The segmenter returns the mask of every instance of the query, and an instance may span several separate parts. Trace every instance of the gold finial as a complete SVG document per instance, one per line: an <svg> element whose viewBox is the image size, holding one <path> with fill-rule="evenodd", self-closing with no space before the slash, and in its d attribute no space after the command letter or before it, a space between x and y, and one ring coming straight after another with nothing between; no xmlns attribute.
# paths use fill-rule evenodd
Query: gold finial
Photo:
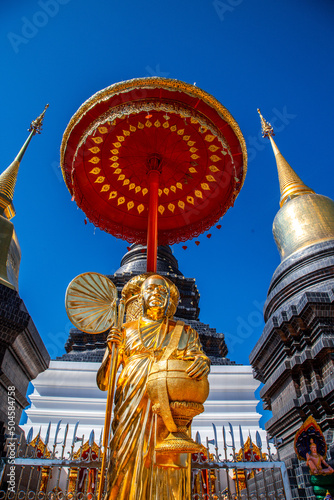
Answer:
<svg viewBox="0 0 334 500"><path fill-rule="evenodd" d="M272 136L274 135L273 128L263 117L259 109L257 109L261 119L262 131L263 137L268 137L271 143L275 157L277 166L281 196L280 201L280 206L282 207L284 203L297 196L308 194L314 194L314 191L305 185L280 152Z"/></svg>
<svg viewBox="0 0 334 500"><path fill-rule="evenodd" d="M31 139L36 133L40 134L43 124L43 120L46 110L50 106L47 104L42 112L31 124L29 130L30 134L13 162L0 176L0 215L5 214L8 219L10 219L16 214L12 203L13 201L14 192L20 163L29 144Z"/></svg>
<svg viewBox="0 0 334 500"><path fill-rule="evenodd" d="M265 120L261 113L259 107L257 110L260 116L262 129L262 135L263 137L267 137L271 136L271 137L275 135L271 124Z"/></svg>
<svg viewBox="0 0 334 500"><path fill-rule="evenodd" d="M42 113L31 123L29 128L28 131L31 132L33 131L33 134L37 134L36 133L40 134L42 129L43 122L44 116L46 111L49 106L49 104L46 104L44 109Z"/></svg>

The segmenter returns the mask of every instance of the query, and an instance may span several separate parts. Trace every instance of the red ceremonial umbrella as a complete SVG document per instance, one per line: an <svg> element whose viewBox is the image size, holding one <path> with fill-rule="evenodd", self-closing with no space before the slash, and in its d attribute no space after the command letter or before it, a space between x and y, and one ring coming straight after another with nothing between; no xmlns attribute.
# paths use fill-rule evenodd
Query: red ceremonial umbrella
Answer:
<svg viewBox="0 0 334 500"><path fill-rule="evenodd" d="M195 86L176 80L154 77L131 80L115 84L95 94L82 105L72 118L64 134L61 150L61 165L66 184L76 202L94 225L129 242L148 243L147 271L156 271L156 260L157 246L176 243L198 236L216 223L233 203L243 184L246 172L247 156L245 142L239 127L229 112L213 97Z"/></svg>

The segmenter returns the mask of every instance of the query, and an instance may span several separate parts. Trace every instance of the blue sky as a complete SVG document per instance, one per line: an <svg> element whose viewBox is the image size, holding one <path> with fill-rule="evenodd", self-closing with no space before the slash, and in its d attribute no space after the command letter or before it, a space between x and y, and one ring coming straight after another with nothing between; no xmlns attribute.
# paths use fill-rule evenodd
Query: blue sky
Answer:
<svg viewBox="0 0 334 500"><path fill-rule="evenodd" d="M12 161L27 136L26 128L49 102L42 135L34 138L21 164L14 200L17 216L13 219L21 247L20 293L52 357L60 356L70 327L64 307L64 296L67 285L79 272L94 271L107 274L115 273L128 244L84 223L85 216L75 205L62 179L59 162L62 135L70 118L82 103L97 91L113 83L131 78L156 75L179 79L196 85L215 96L232 114L239 124L248 145L249 163L245 184L234 206L223 219L221 230L213 228L211 240L201 235L198 248L191 240L185 252L180 244L172 247L184 276L196 278L201 297L200 320L225 333L230 358L240 363L248 363L248 357L263 329L262 309L272 274L280 261L271 230L273 219L279 208L279 191L275 161L269 141L261 139L257 106L274 126L279 149L308 186L320 193L333 198L332 146L334 95L333 91L334 5L331 1L205 0L133 1L43 0L37 1L1 2L1 137L2 171Z"/></svg>

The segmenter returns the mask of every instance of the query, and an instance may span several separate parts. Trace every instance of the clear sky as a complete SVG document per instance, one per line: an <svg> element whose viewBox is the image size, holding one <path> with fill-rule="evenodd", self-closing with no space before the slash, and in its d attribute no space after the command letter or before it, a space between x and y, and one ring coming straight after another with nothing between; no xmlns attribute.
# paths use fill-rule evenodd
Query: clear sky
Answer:
<svg viewBox="0 0 334 500"><path fill-rule="evenodd" d="M199 247L191 240L186 251L179 244L172 248L186 277L195 277L201 296L200 320L225 333L230 358L239 363L248 363L248 357L263 329L262 309L272 274L280 261L272 235L272 222L279 208L279 191L275 161L269 141L261 138L257 106L274 126L278 147L305 183L321 194L333 197L333 160L332 147L334 96L333 90L334 4L329 0L280 0L170 0L163 2L152 0L96 0L15 0L1 3L1 157L3 170L11 163L25 139L30 122L49 104L42 135L34 137L21 164L14 200L17 216L13 219L21 247L20 293L52 357L61 356L70 326L63 303L67 285L79 273L90 271L110 274L116 271L128 244L84 223L85 215L76 207L63 181L59 165L62 135L71 117L81 104L93 94L115 82L143 76L164 76L192 83L212 94L227 108L238 122L246 140L249 156L248 171L244 186L234 206L223 218L221 229L212 228L212 238L201 235Z"/></svg>

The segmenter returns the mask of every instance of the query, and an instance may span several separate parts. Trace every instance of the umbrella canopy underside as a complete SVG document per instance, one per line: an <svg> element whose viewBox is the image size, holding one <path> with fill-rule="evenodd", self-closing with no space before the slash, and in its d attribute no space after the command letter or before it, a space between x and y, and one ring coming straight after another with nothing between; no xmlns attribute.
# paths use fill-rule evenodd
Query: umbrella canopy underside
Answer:
<svg viewBox="0 0 334 500"><path fill-rule="evenodd" d="M70 122L65 132L62 145L62 169L67 186L79 207L83 210L92 223L115 236L131 242L146 243L149 196L148 170L152 160L158 161L160 170L158 213L158 241L160 245L177 243L197 236L207 230L222 217L229 207L233 205L244 181L247 160L245 143L237 123L226 109L210 95L194 86L177 81L159 78L133 80L114 85L96 94L81 106Z"/></svg>

